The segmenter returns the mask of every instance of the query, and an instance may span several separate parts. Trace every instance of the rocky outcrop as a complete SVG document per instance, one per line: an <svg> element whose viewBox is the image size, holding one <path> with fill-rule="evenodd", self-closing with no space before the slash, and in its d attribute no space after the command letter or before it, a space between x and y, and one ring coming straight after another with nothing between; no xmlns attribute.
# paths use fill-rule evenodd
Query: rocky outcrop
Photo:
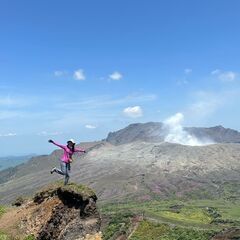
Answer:
<svg viewBox="0 0 240 240"><path fill-rule="evenodd" d="M95 194L90 188L82 185L71 184L64 186L58 182L47 187L36 193L33 199L24 204L16 210L15 218L18 221L11 224L19 226L19 236L33 236L38 240L69 240L92 239L101 239L100 229L101 221L100 216L96 207L97 196ZM7 214L3 216L7 219Z"/></svg>

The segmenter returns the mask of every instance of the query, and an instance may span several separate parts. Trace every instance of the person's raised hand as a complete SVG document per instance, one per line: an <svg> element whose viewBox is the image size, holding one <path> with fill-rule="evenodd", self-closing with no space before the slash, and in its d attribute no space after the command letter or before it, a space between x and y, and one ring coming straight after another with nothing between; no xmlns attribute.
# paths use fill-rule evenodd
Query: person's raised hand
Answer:
<svg viewBox="0 0 240 240"><path fill-rule="evenodd" d="M48 140L49 143L53 143L53 140L49 139L51 140Z"/></svg>

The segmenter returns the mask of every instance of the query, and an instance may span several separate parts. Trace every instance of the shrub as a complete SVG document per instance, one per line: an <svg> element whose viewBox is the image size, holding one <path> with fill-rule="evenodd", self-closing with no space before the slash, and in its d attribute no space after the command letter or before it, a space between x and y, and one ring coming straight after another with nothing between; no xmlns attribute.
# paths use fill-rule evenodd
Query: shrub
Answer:
<svg viewBox="0 0 240 240"><path fill-rule="evenodd" d="M35 240L35 236L34 235L30 235L26 237L25 236L24 240Z"/></svg>
<svg viewBox="0 0 240 240"><path fill-rule="evenodd" d="M5 208L2 206L0 206L0 218L5 212Z"/></svg>

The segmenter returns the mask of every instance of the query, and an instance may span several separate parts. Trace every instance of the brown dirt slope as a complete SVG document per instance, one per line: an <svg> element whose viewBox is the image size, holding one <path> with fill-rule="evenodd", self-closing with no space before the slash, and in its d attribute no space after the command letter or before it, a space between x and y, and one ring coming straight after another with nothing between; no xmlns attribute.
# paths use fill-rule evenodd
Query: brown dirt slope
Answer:
<svg viewBox="0 0 240 240"><path fill-rule="evenodd" d="M57 182L38 192L31 200L27 200L22 206L8 210L0 219L0 230L9 235L9 236L18 237L22 239L27 236L34 235L37 240L64 240L91 239L101 239L100 230L100 226L101 222L99 214L96 208L96 202L97 198L94 192L90 189L82 185L70 184L67 186L63 186Z"/></svg>

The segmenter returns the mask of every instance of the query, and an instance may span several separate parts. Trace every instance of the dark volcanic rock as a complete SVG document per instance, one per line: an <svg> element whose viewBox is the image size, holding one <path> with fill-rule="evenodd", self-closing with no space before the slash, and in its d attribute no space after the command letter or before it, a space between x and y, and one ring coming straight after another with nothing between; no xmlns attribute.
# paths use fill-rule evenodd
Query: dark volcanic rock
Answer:
<svg viewBox="0 0 240 240"><path fill-rule="evenodd" d="M14 206L18 207L22 205L22 203L23 205L26 200L27 199L25 199L21 196L19 196L19 197L15 199L15 200L12 204L12 206Z"/></svg>
<svg viewBox="0 0 240 240"><path fill-rule="evenodd" d="M32 234L39 240L73 240L83 238L88 234L93 235L99 232L101 220L96 207L96 202L97 198L94 192L90 189L82 185L70 184L66 186L62 186L60 183L56 183L40 191L34 196L33 201L35 204L34 209L29 216L25 219L23 221L27 230L27 234Z"/></svg>

